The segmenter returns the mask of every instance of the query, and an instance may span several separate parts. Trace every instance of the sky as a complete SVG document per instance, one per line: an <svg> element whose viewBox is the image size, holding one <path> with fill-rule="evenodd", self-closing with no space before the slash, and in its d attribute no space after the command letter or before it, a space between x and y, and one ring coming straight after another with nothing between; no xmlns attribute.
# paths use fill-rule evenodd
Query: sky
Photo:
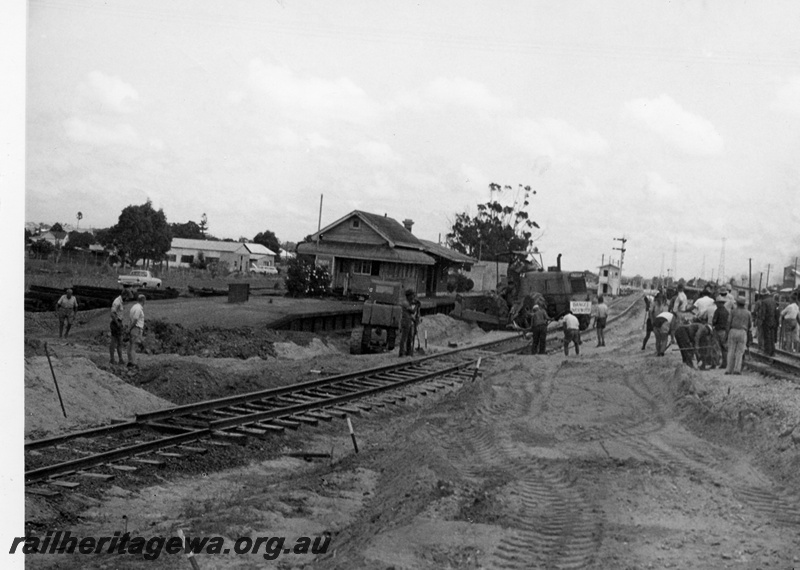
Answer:
<svg viewBox="0 0 800 570"><path fill-rule="evenodd" d="M526 210L541 227L535 243L550 266L560 252L566 269L595 269L604 261L619 259L620 238L627 238L623 272L628 275L718 278L723 249L725 277L747 274L750 259L754 273L790 264L800 253L800 3L792 1L627 1L589 2L447 1L413 2L258 0L34 0L27 3L24 215L26 222L74 223L80 210L82 227L110 227L125 206L151 201L172 222L199 221L204 212L213 236L237 239L271 229L281 241L298 241L317 230L321 202L323 227L355 209L413 220L415 236L436 241L445 238L458 212L475 213L477 204L490 200L489 183L513 187L500 198L510 204L520 183L537 191Z"/></svg>

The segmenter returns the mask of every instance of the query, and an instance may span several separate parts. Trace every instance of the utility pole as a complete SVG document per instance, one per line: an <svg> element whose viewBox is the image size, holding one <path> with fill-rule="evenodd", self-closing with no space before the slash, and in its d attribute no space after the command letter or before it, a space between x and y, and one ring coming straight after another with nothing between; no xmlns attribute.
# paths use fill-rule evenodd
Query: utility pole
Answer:
<svg viewBox="0 0 800 570"><path fill-rule="evenodd" d="M718 274L718 280L724 283L725 258L725 244L726 238L722 237L722 242L719 265Z"/></svg>
<svg viewBox="0 0 800 570"><path fill-rule="evenodd" d="M612 238L616 241L621 241L621 247L616 247L612 249L621 251L621 254L619 263L620 269L620 279L622 276L622 269L624 261L624 255L626 250L625 248L625 244L628 240L624 236L621 238Z"/></svg>
<svg viewBox="0 0 800 570"><path fill-rule="evenodd" d="M768 264L768 268L765 286L765 288L769 289L769 280L771 264Z"/></svg>
<svg viewBox="0 0 800 570"><path fill-rule="evenodd" d="M677 237L673 246L672 269L672 274L673 280L677 280Z"/></svg>

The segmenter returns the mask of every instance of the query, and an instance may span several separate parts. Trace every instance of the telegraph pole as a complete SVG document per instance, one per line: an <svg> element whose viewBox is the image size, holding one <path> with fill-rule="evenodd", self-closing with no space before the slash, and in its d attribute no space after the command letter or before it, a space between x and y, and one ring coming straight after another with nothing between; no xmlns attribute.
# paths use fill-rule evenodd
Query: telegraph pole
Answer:
<svg viewBox="0 0 800 570"><path fill-rule="evenodd" d="M622 275L622 268L624 261L624 255L626 250L625 245L628 240L624 237L620 238L612 238L616 241L621 241L621 247L616 247L612 249L621 251L620 262L620 279Z"/></svg>

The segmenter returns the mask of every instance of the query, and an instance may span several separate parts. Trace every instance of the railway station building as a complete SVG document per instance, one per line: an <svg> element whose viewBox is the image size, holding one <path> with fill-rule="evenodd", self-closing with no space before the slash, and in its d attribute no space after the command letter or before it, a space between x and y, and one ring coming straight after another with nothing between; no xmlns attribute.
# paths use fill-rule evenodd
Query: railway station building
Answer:
<svg viewBox="0 0 800 570"><path fill-rule="evenodd" d="M468 267L476 260L431 241L418 239L411 231L414 222L406 219L402 224L389 216L354 210L310 236L311 241L298 244L296 251L298 256L305 256L314 260L317 265L325 266L331 274L333 290L344 295L367 295L373 280L400 281L405 289L412 289L419 295L432 296L446 291L448 277L451 271L464 267Z"/></svg>

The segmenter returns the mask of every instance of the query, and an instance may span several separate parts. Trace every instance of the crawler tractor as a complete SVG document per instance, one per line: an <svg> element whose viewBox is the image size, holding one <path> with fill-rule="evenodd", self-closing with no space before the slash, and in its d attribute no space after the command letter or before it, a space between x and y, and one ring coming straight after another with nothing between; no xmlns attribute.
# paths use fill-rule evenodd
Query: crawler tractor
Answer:
<svg viewBox="0 0 800 570"><path fill-rule="evenodd" d="M549 267L547 271L518 262L509 266L508 276L498 287L498 292L457 294L454 312L450 314L455 318L476 323L486 330L525 327L525 314L534 304L538 304L546 309L551 319L558 319L569 310L571 301L590 301L583 272L564 272L561 268L561 255L559 254L556 267ZM577 315L582 331L588 327L591 315L585 314Z"/></svg>
<svg viewBox="0 0 800 570"><path fill-rule="evenodd" d="M402 315L401 300L403 290L401 282L377 280L374 279L369 289L369 295L363 306L361 323L362 327L354 330L351 337L350 348L351 354L365 354L385 350L390 351L394 349Z"/></svg>

